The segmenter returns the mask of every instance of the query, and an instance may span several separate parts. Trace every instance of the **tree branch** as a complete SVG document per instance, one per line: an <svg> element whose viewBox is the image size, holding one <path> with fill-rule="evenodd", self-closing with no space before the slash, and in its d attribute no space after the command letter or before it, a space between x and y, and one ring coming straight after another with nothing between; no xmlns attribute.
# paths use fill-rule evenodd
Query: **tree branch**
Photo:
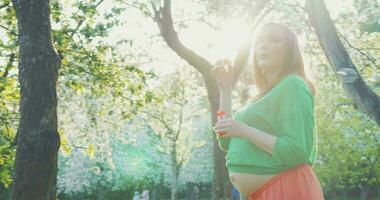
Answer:
<svg viewBox="0 0 380 200"><path fill-rule="evenodd" d="M0 5L0 9L4 8L10 5L7 3L3 3L5 4Z"/></svg>
<svg viewBox="0 0 380 200"><path fill-rule="evenodd" d="M141 5L143 4L137 4L132 2L124 1L123 3L127 5L137 9L141 11L146 15L152 18L152 19L154 18L154 14L150 13L147 9L146 11Z"/></svg>
<svg viewBox="0 0 380 200"><path fill-rule="evenodd" d="M376 63L376 59L375 59L371 56L367 54L358 48L357 48L353 45L349 41L344 35L338 32L339 36L343 38L346 43L352 48L357 51L362 55L366 57L373 65L374 66L378 69L380 69L380 65L379 67ZM362 68L362 70L364 69L366 68Z"/></svg>
<svg viewBox="0 0 380 200"><path fill-rule="evenodd" d="M171 0L164 0L164 7L157 10L157 6L152 3L152 7L155 13L154 20L157 24L160 30L162 36L165 41L168 45L175 53L186 61L191 65L195 67L204 77L210 76L210 70L212 69L213 65L204 58L198 55L194 52L183 45L179 39L177 34L175 30L174 30L170 7L171 7Z"/></svg>
<svg viewBox="0 0 380 200"><path fill-rule="evenodd" d="M9 59L4 72L2 76L2 78L6 78L8 75L9 71L13 65L13 64L15 57L15 53L12 52L9 56Z"/></svg>
<svg viewBox="0 0 380 200"><path fill-rule="evenodd" d="M74 37L73 36L80 27L84 22L87 18L83 18L79 20L76 27L74 28L72 33L71 33L70 37ZM95 4L94 9L95 9L105 1L106 0L99 0L99 2Z"/></svg>
<svg viewBox="0 0 380 200"><path fill-rule="evenodd" d="M306 0L306 5L307 13L309 17L311 25L314 27L320 43L332 67L335 72L343 68L353 69L357 73L358 77L354 82L344 82L342 79L342 84L344 89L356 105L358 105L359 109L365 113L380 126L380 98L363 80L360 74L353 63L350 57L339 38L336 28L328 12L323 0Z"/></svg>

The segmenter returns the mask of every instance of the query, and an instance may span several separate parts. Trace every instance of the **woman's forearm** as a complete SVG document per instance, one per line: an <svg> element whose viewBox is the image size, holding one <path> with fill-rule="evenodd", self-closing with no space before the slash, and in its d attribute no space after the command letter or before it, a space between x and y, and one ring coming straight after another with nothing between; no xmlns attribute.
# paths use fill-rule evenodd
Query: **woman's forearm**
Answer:
<svg viewBox="0 0 380 200"><path fill-rule="evenodd" d="M246 125L244 129L243 130L245 134L244 134L249 141L257 146L270 154L272 154L275 142L276 142L277 137L269 134L267 133L250 126Z"/></svg>
<svg viewBox="0 0 380 200"><path fill-rule="evenodd" d="M230 118L232 115L231 100L232 102L232 89L227 89L223 90L220 90L220 103L219 110L221 110L225 112L225 118Z"/></svg>

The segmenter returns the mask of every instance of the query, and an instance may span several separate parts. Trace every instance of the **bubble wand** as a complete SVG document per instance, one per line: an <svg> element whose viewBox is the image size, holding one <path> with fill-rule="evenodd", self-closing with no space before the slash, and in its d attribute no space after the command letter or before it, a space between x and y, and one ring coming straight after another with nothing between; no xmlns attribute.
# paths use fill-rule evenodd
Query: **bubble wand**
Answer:
<svg viewBox="0 0 380 200"><path fill-rule="evenodd" d="M225 112L221 110L217 111L217 120L219 121L224 119L225 117ZM218 133L220 135L218 136L223 136L225 133L226 132L222 132Z"/></svg>
<svg viewBox="0 0 380 200"><path fill-rule="evenodd" d="M231 64L229 60L230 59L225 59L221 62L223 63L223 67L224 67L226 71L231 71ZM218 110L217 113L217 120L219 121L224 119L226 114L223 110ZM222 136L227 133L224 132L217 133L219 134L217 135Z"/></svg>

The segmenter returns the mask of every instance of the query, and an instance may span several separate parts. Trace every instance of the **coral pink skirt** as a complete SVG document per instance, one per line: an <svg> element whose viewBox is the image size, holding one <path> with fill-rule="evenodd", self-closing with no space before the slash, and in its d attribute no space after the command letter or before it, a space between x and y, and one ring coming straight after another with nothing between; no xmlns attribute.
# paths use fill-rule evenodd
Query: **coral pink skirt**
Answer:
<svg viewBox="0 0 380 200"><path fill-rule="evenodd" d="M310 165L306 164L302 164L295 167L289 169L275 176L262 186L254 193L248 197L248 200L324 200L322 189L317 177Z"/></svg>

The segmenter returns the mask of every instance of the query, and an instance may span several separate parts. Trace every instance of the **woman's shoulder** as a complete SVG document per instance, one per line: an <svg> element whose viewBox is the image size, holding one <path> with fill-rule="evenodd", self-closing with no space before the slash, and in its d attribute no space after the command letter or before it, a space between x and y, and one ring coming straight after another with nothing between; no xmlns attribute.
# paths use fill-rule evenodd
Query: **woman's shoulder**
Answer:
<svg viewBox="0 0 380 200"><path fill-rule="evenodd" d="M297 101L306 98L310 98L314 100L310 89L307 82L305 81L303 77L300 76L295 74L291 74L286 76L278 83L279 85L276 96L281 99L287 99L291 101Z"/></svg>
<svg viewBox="0 0 380 200"><path fill-rule="evenodd" d="M279 83L280 85L284 85L285 87L294 86L292 87L301 86L307 86L307 84L303 77L300 76L295 74L288 74L290 75L286 75Z"/></svg>
<svg viewBox="0 0 380 200"><path fill-rule="evenodd" d="M291 74L286 76L278 83L278 90L276 90L280 93L287 92L285 93L294 92L298 92L302 91L310 94L311 96L311 91L308 85L308 84L303 77L300 76L295 74Z"/></svg>
<svg viewBox="0 0 380 200"><path fill-rule="evenodd" d="M270 105L274 102L276 104L279 100L288 96L296 97L295 93L308 93L308 95L312 95L307 85L307 82L300 76L296 74L289 74L284 77L268 92L260 98L259 99L255 99L248 101L249 103L243 108L247 107L246 106L250 108L254 105L263 105L267 104ZM264 100L267 99L269 100ZM258 103L261 102L260 104Z"/></svg>

